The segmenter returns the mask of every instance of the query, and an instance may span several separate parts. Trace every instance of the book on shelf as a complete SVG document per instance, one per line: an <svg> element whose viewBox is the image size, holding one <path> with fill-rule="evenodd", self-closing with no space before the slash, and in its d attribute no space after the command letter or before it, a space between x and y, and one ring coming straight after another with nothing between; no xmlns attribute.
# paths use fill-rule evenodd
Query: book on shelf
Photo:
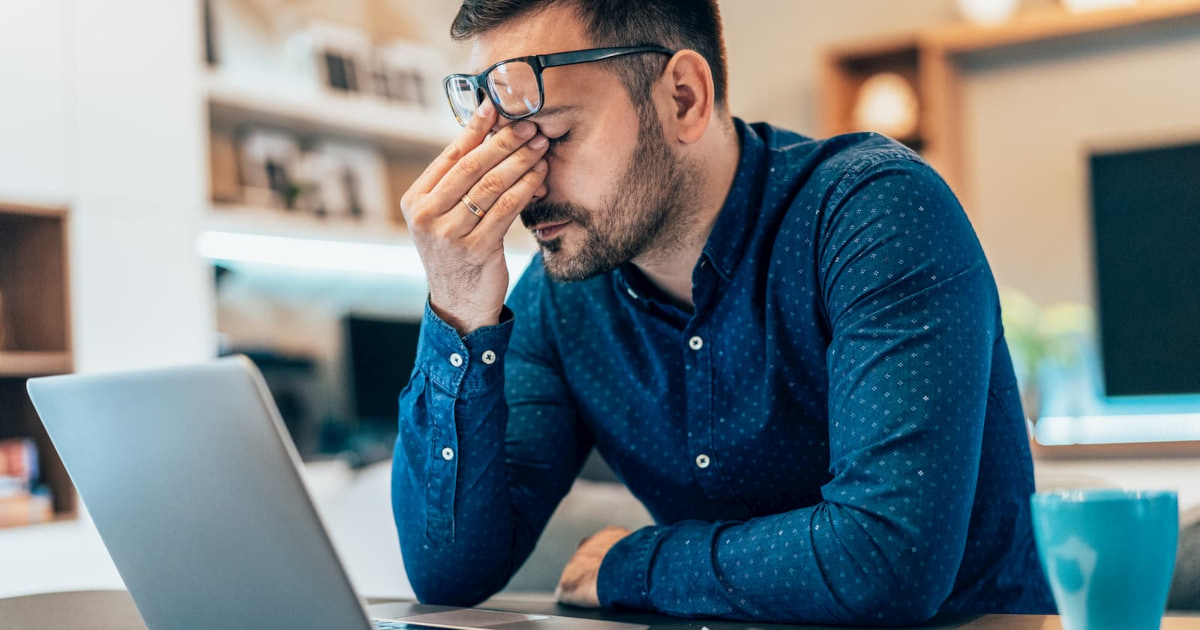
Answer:
<svg viewBox="0 0 1200 630"><path fill-rule="evenodd" d="M47 522L53 519L52 499L44 493L34 491L38 478L38 462L36 446L33 440L26 438L0 440L0 527L8 527Z"/></svg>
<svg viewBox="0 0 1200 630"><path fill-rule="evenodd" d="M11 439L0 440L0 497L28 491L37 481L38 462L36 446L33 440L26 438L15 438Z"/></svg>
<svg viewBox="0 0 1200 630"><path fill-rule="evenodd" d="M5 496L0 494L0 528L43 523L53 520L52 502L49 496L27 492L19 493Z"/></svg>

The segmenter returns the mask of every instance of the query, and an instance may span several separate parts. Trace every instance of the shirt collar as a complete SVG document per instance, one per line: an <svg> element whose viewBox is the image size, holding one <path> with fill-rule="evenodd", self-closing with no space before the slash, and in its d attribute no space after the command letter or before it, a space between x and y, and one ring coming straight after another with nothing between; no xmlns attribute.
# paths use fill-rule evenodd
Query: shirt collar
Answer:
<svg viewBox="0 0 1200 630"><path fill-rule="evenodd" d="M702 252L702 259L707 258L718 273L727 281L731 279L757 228L755 208L761 204L762 192L761 177L767 153L765 141L754 129L738 118L733 119L739 139L741 152L736 174L723 206Z"/></svg>

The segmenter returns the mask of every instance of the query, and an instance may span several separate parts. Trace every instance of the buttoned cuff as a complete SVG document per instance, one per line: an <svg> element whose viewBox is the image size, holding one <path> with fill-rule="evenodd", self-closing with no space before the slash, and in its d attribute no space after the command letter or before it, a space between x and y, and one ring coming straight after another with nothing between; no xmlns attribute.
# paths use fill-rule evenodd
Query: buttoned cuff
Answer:
<svg viewBox="0 0 1200 630"><path fill-rule="evenodd" d="M417 365L435 385L451 395L489 390L502 382L504 357L513 331L514 319L513 313L507 306L503 307L498 325L478 329L461 338L456 330L437 315L427 300L417 352Z"/></svg>
<svg viewBox="0 0 1200 630"><path fill-rule="evenodd" d="M649 578L652 561L666 529L659 527L645 527L620 540L608 550L602 562L597 579L598 599L604 608L627 608L645 610L651 609Z"/></svg>

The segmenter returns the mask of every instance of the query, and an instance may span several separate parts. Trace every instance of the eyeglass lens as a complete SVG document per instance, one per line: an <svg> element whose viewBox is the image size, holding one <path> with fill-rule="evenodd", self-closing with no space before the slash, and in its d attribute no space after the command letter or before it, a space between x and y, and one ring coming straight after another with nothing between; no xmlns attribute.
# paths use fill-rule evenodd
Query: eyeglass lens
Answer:
<svg viewBox="0 0 1200 630"><path fill-rule="evenodd" d="M514 117L527 116L541 107L541 98L536 74L532 66L522 60L498 65L487 76L489 92L495 96L498 108L507 115Z"/></svg>
<svg viewBox="0 0 1200 630"><path fill-rule="evenodd" d="M451 78L447 86L447 91L453 110L460 123L464 125L473 117L479 104L479 100L475 90L470 81L464 78Z"/></svg>

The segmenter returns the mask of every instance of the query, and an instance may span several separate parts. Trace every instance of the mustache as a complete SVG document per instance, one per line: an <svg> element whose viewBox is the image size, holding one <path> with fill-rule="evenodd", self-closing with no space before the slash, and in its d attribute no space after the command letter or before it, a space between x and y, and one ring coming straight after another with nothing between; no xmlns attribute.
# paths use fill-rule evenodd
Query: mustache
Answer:
<svg viewBox="0 0 1200 630"><path fill-rule="evenodd" d="M548 223L558 223L571 221L585 228L588 224L588 213L580 206L571 203L551 202L541 200L531 204L519 214L522 224L527 228Z"/></svg>

